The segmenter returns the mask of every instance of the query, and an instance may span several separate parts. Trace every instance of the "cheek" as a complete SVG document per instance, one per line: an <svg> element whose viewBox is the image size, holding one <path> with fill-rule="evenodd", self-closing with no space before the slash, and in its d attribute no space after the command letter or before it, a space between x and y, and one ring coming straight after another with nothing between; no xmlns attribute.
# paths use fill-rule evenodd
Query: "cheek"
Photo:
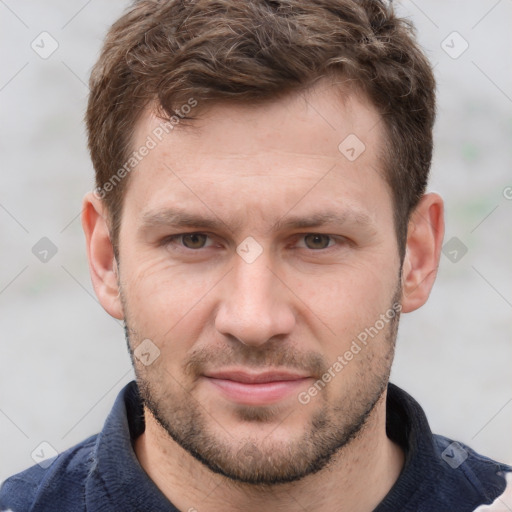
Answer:
<svg viewBox="0 0 512 512"><path fill-rule="evenodd" d="M311 275L306 278L297 279L295 287L290 280L290 287L297 289L297 296L303 300L306 307L302 308L305 316L310 322L319 325L319 321L323 324L325 333L324 340L331 340L329 352L338 352L350 344L353 339L367 328L374 325L381 315L386 313L390 307L397 282L394 267L379 269L376 264L360 263L332 268L332 272L323 270L321 274Z"/></svg>
<svg viewBox="0 0 512 512"><path fill-rule="evenodd" d="M298 276L296 287L300 296L305 298L305 302L312 307L342 320L345 313L350 316L357 312L364 316L365 311L377 312L382 305L388 306L388 302L396 284L397 278L392 268L380 268L375 264L362 262L348 265L341 265L327 269L323 269L315 275L310 275L306 277Z"/></svg>
<svg viewBox="0 0 512 512"><path fill-rule="evenodd" d="M137 334L137 339L150 338L162 349L166 349L167 345L176 346L177 340L185 342L189 339L193 340L197 329L204 328L208 315L208 293L220 279L211 272L193 272L169 265L165 258L156 258L150 261L135 261L126 263L122 277L129 276L123 280L123 293L126 303L130 326Z"/></svg>

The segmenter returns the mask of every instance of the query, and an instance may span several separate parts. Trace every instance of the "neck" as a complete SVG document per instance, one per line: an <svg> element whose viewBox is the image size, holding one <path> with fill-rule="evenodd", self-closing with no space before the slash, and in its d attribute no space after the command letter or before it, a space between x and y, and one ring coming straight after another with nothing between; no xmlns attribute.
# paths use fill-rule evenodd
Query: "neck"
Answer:
<svg viewBox="0 0 512 512"><path fill-rule="evenodd" d="M372 511L382 500L396 481L404 464L404 455L401 449L385 435L385 408L386 394L385 392L359 436L337 453L329 465L321 471L295 482L268 487L257 486L235 482L211 471L172 440L156 421L149 411L145 409L146 430L135 442L135 452L141 465L152 480L175 507L183 511L204 510L211 512L233 512L241 510L267 511L274 510L285 512L301 509L313 511L334 510L338 512L352 511L361 512Z"/></svg>

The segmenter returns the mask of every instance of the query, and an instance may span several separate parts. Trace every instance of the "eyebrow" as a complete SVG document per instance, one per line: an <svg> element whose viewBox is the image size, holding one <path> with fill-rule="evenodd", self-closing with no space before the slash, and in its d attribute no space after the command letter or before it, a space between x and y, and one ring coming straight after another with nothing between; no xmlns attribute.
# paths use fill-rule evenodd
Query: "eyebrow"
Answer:
<svg viewBox="0 0 512 512"><path fill-rule="evenodd" d="M227 229L231 231L231 228L218 217L207 217L187 211L176 209L167 208L152 212L146 212L142 218L141 230L157 227L178 227L183 228L198 227L215 230L223 229ZM241 226L241 220L235 222L234 228L236 229Z"/></svg>
<svg viewBox="0 0 512 512"><path fill-rule="evenodd" d="M233 219L229 225L217 217L207 217L187 211L178 209L166 208L152 212L150 211L143 214L140 230L162 227L187 228L195 227L200 229L238 231L243 225L242 219ZM289 229L299 229L319 227L325 225L336 225L351 224L363 228L374 227L375 223L370 215L360 210L348 209L340 212L330 211L318 212L308 216L293 216L287 214L273 224L272 231L279 231Z"/></svg>
<svg viewBox="0 0 512 512"><path fill-rule="evenodd" d="M339 212L333 212L329 211L316 213L309 216L292 216L286 215L274 224L274 229L278 230L294 228L310 228L319 227L323 225L334 225L353 224L362 227L373 227L375 224L370 215L363 211L347 210Z"/></svg>

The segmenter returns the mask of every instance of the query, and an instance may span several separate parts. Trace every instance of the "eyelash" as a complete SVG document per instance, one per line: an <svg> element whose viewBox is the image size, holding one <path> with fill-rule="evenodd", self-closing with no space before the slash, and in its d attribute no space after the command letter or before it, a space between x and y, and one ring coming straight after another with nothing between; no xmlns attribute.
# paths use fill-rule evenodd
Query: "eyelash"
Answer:
<svg viewBox="0 0 512 512"><path fill-rule="evenodd" d="M312 236L316 235L329 237L330 241L332 244L325 248L321 249L310 249L307 247L300 247L300 249L305 249L315 253L324 252L328 251L337 245L345 245L350 243L350 241L344 237L331 235L324 233L307 232L309 233L304 233L295 235L298 239L303 239L307 236ZM174 243L179 239L187 235L206 235L210 241L213 238L207 233L198 231L196 232L189 232L172 235L167 237L162 240L161 245L167 246ZM180 244L178 248L192 252L198 252L212 246L203 247L196 249L192 249Z"/></svg>

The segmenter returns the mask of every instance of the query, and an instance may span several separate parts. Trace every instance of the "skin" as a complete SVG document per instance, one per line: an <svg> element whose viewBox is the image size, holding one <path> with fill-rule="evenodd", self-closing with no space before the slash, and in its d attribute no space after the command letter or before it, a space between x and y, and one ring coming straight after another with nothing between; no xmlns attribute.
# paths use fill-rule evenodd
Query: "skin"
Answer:
<svg viewBox="0 0 512 512"><path fill-rule="evenodd" d="M145 403L146 430L135 442L135 452L144 470L179 510L304 510L371 511L386 496L398 477L404 462L404 452L385 435L386 388L394 351L398 314L382 328L306 405L298 399L349 349L356 337L400 302L402 312L413 311L426 302L435 278L444 230L442 198L435 194L424 195L410 219L405 257L401 265L394 226L392 195L383 178L379 151L385 139L378 113L365 98L348 91L343 97L328 83L319 83L313 88L260 106L217 104L204 109L190 127L179 126L150 151L131 174L124 201L119 241L119 262L115 261L104 204L90 193L85 197L82 221L86 237L91 276L97 296L109 315L125 320L137 378ZM304 378L290 394L270 405L246 404L226 397L205 375L213 371L232 368L255 372L277 369L300 373ZM179 207L183 212L215 220L219 225L173 226L162 211ZM140 147L160 122L148 108L135 128L134 147ZM352 162L337 149L348 134L356 134L367 149ZM132 352L147 338L159 349L159 356L147 367ZM251 236L263 251L252 263L245 261L235 249ZM308 219L327 211L342 218L312 227L287 224L293 218ZM189 232L204 233L208 237L174 237Z"/></svg>

